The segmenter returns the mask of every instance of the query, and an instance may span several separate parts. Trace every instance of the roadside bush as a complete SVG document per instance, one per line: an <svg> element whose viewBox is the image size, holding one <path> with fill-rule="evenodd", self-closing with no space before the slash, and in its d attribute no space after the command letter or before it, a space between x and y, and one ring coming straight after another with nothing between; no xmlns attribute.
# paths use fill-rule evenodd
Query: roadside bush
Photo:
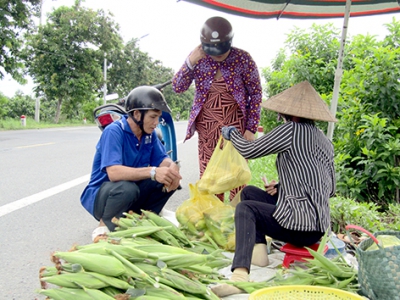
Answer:
<svg viewBox="0 0 400 300"><path fill-rule="evenodd" d="M330 199L331 219L331 228L334 233L346 233L345 226L349 224L352 224L360 226L373 233L378 231L391 230L400 230L400 220L398 217L400 213L400 204L390 204L389 209L385 212L380 212L381 208L374 203L360 203L354 199L337 196Z"/></svg>

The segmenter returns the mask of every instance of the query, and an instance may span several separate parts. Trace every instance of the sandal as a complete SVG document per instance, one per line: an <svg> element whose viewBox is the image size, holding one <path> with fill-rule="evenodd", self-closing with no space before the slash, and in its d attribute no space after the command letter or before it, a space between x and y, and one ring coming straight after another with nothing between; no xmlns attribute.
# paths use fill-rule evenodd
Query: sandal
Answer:
<svg viewBox="0 0 400 300"><path fill-rule="evenodd" d="M93 242L97 242L101 237L104 237L110 232L107 226L100 226L96 228L95 228L93 232L92 233L92 240Z"/></svg>

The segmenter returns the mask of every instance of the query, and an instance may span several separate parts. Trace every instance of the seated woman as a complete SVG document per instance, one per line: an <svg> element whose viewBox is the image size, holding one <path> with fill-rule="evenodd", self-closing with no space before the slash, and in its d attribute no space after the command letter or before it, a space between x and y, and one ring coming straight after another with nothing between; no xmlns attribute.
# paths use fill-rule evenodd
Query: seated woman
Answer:
<svg viewBox="0 0 400 300"><path fill-rule="evenodd" d="M240 202L236 207L235 215L236 245L235 254L233 260L231 281L248 281L251 264L262 266L268 265L268 258L265 235L275 239L301 247L311 245L319 241L324 234L330 227L330 215L329 198L334 195L336 186L334 164L334 150L331 142L315 124L314 120L337 122L331 114L328 107L315 90L308 82L304 81L265 101L262 107L279 113L279 118L283 119L284 123L254 141L247 141L235 127L222 127L222 135L226 140L230 140L241 155L247 159L254 159L273 154L277 154L276 164L280 183L273 181L269 183L265 182L265 190L252 186L245 187L240 196ZM244 292L234 286L226 284L221 284L212 288L213 292L221 297Z"/></svg>

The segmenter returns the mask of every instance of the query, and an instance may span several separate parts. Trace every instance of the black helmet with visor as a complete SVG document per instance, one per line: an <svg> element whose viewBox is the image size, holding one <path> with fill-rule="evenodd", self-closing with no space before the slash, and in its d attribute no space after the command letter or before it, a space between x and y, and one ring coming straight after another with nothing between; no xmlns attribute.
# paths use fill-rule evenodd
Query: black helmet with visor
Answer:
<svg viewBox="0 0 400 300"><path fill-rule="evenodd" d="M233 36L233 31L230 22L225 19L221 17L212 17L207 20L204 24L201 30L200 37L202 47L205 53L212 56L217 56L222 55L230 50L232 42Z"/></svg>

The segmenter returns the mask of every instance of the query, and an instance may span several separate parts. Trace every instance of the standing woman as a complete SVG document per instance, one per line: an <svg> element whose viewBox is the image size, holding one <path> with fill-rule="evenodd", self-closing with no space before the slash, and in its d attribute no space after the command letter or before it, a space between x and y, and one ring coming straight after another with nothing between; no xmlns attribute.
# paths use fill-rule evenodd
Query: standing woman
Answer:
<svg viewBox="0 0 400 300"><path fill-rule="evenodd" d="M195 97L190 113L185 141L191 138L197 130L198 134L198 146L200 177L201 178L220 137L221 128L225 126L235 126L245 139L250 141L254 140L260 117L260 106L262 99L262 91L261 82L257 66L248 52L231 46L233 35L232 27L228 20L221 17L212 17L207 20L202 27L200 35L201 44L194 49L186 59L184 64L174 76L172 86L174 91L178 93L186 92L194 80L195 84ZM230 192L230 200L242 188L242 186ZM217 195L222 201L224 195Z"/></svg>

